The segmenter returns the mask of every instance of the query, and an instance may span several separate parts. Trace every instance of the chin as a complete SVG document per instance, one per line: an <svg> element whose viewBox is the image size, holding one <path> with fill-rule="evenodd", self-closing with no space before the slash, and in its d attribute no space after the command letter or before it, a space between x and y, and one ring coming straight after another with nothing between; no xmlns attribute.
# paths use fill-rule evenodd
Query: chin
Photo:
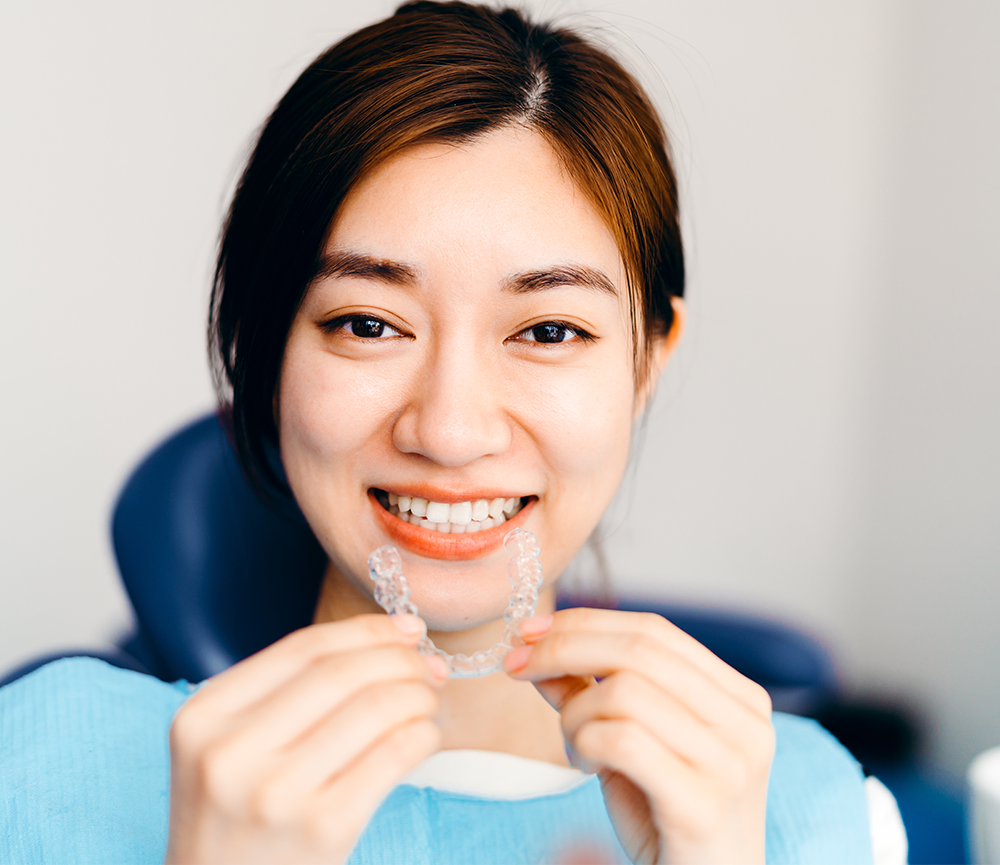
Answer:
<svg viewBox="0 0 1000 865"><path fill-rule="evenodd" d="M451 632L478 628L501 619L509 603L510 584L506 575L506 560L496 563L478 560L473 567L462 567L455 564L444 565L432 562L421 562L407 569L408 557L404 555L404 571L410 584L412 600L429 630Z"/></svg>

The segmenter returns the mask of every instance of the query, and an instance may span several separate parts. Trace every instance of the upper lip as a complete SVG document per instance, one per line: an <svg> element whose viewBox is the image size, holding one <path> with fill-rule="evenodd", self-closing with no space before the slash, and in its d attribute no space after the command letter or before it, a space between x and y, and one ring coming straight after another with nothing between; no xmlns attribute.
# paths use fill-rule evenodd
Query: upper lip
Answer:
<svg viewBox="0 0 1000 865"><path fill-rule="evenodd" d="M424 484L412 484L414 485L384 486L372 487L372 489L403 496L423 498L435 502L450 504L481 499L510 498L519 499L531 494L494 489L474 489L451 487L432 486Z"/></svg>

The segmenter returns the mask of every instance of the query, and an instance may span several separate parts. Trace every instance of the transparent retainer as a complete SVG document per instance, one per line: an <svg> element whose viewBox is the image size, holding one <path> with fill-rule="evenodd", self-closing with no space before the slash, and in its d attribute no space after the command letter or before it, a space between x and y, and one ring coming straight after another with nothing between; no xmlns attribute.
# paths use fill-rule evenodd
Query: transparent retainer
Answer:
<svg viewBox="0 0 1000 865"><path fill-rule="evenodd" d="M503 615L505 627L501 640L485 651L474 652L471 656L461 653L453 655L438 649L425 632L417 646L424 655L437 655L446 662L452 676L460 678L483 676L500 670L503 659L512 648L523 643L517 632L519 622L532 615L538 602L538 591L543 581L539 543L531 532L518 528L507 533L503 542L505 548L512 556L507 569L508 578L512 586L508 606ZM410 589L407 579L403 573L400 555L393 545L385 545L373 551L368 560L369 574L375 584L374 593L375 600L389 615L408 614L419 616L416 605L410 600Z"/></svg>

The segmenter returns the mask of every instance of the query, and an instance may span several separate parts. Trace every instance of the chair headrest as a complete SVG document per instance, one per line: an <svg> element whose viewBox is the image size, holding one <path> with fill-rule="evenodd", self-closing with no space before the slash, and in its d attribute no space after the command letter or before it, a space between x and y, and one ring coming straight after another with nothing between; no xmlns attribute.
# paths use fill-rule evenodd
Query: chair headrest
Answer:
<svg viewBox="0 0 1000 865"><path fill-rule="evenodd" d="M327 558L291 496L265 500L247 482L219 417L214 413L190 424L158 446L132 473L115 504L112 527L113 543L120 572L137 617L138 628L164 661L165 677L198 681L215 674L296 629L311 623Z"/></svg>

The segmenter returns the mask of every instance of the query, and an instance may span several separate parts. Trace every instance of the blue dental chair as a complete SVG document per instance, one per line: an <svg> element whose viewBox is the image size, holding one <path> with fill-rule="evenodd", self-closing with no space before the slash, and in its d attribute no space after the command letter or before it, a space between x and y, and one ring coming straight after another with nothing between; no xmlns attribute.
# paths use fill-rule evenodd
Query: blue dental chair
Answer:
<svg viewBox="0 0 1000 865"><path fill-rule="evenodd" d="M166 680L203 681L311 621L327 558L290 495L265 500L250 487L240 468L223 420L213 413L194 421L156 447L126 481L113 512L112 531L115 555L135 616L132 630L114 650L62 652L38 658L0 678L1 686L60 656L88 655ZM769 690L776 709L820 718L864 762L873 763L898 798L911 841L911 862L964 862L963 819L960 799L914 772L911 750L901 755L879 745L871 752L872 730L880 730L868 707L855 711L842 701L833 659L819 641L787 624L764 618L637 597L621 597L612 606L659 613L695 637L725 661ZM560 596L558 607L609 604L585 597Z"/></svg>

